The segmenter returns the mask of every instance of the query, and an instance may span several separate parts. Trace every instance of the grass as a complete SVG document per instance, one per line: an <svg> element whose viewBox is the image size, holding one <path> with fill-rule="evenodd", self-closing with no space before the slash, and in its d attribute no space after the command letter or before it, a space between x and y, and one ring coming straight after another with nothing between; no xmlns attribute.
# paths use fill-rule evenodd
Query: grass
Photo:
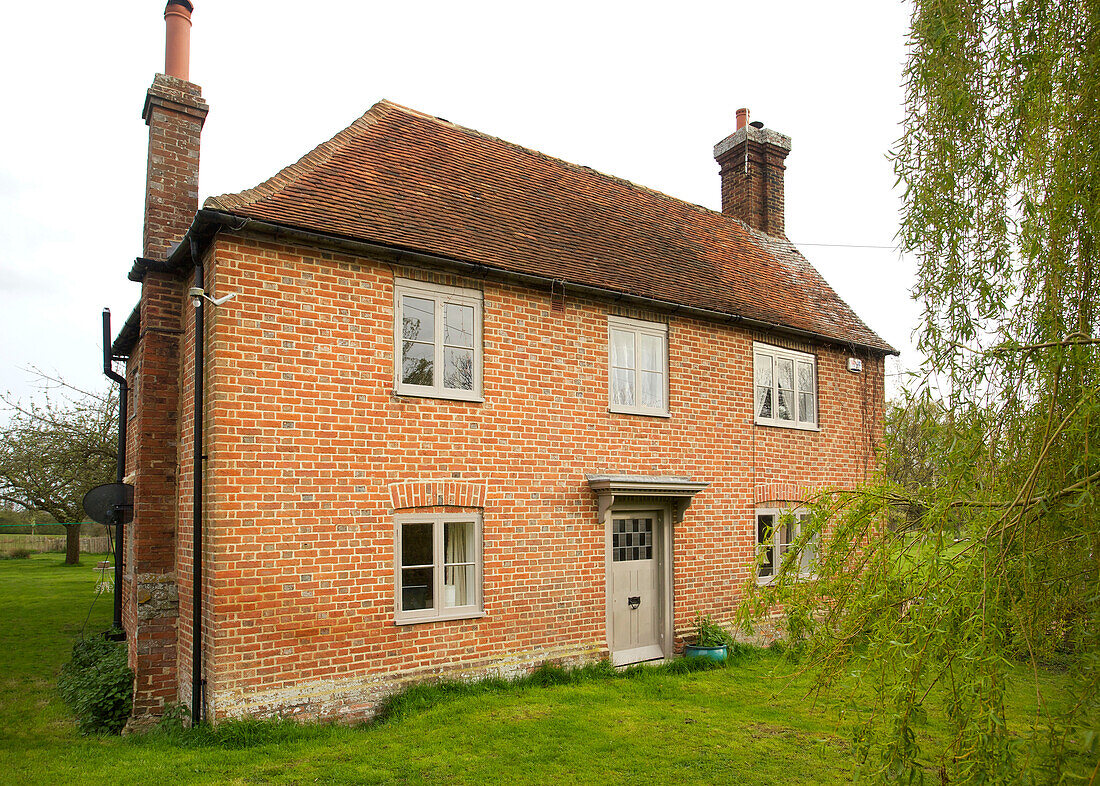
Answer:
<svg viewBox="0 0 1100 786"><path fill-rule="evenodd" d="M0 560L0 651L4 659L0 674L0 770L4 783L349 783L424 782L479 783L591 782L606 783L847 783L852 764L847 726L859 702L806 704L807 678L791 676L791 667L773 652L744 655L728 668L698 671L643 668L609 675L598 665L573 676L548 668L517 685L494 683L417 689L390 704L386 721L364 728L243 721L191 732L119 738L81 738L55 691L56 675L79 631L105 630L111 618L110 598L104 595L92 606L95 572L90 568L61 568L61 555L35 555L29 560ZM1024 723L1035 699L1024 679L1012 696L1013 722ZM942 744L944 731L930 721L924 736L929 744ZM1045 692L1056 694L1063 674L1043 674Z"/></svg>

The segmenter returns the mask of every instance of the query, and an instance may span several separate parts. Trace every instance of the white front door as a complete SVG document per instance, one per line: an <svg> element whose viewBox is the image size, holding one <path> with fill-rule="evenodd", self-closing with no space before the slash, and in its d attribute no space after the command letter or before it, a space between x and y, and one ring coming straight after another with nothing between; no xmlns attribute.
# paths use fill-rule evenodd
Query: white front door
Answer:
<svg viewBox="0 0 1100 786"><path fill-rule="evenodd" d="M662 512L654 510L611 511L609 588L608 599L609 642L614 665L639 662L663 657L663 628L665 620L664 584L662 577L664 531Z"/></svg>

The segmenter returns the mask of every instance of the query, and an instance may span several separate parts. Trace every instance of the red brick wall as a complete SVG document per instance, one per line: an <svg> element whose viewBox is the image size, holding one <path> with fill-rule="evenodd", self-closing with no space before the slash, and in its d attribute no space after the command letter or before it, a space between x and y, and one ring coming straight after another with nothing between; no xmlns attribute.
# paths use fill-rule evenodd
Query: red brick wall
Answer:
<svg viewBox="0 0 1100 786"><path fill-rule="evenodd" d="M184 294L183 284L163 274L149 274L142 285L142 334L129 362L136 366L139 382L132 432L131 473L135 491L134 519L125 534L123 617L129 644L130 664L136 671L134 716L157 714L164 703L176 701L175 638L176 593L175 582L175 558L177 447L180 310Z"/></svg>
<svg viewBox="0 0 1100 786"><path fill-rule="evenodd" d="M217 718L258 711L333 716L362 714L400 681L436 674L518 669L549 658L584 659L606 653L604 535L585 473L676 474L711 483L694 501L674 533L675 627L685 630L698 610L728 620L752 569L757 486L850 486L866 476L881 417L883 362L868 358L861 376L845 371L846 351L768 340L817 353L821 430L810 432L753 426L751 332L569 296L562 311L552 310L548 292L404 268L376 261L245 238L220 237L212 266L219 293L237 293L210 321L207 349L208 398L206 527L208 699ZM432 480L484 486L484 619L393 625L393 520L396 483ZM484 404L393 396L393 279L395 275L484 289ZM607 314L669 322L670 419L607 412ZM179 487L181 597L189 574L189 497L184 480ZM462 491L453 490L443 502L454 505Z"/></svg>
<svg viewBox="0 0 1100 786"><path fill-rule="evenodd" d="M176 651L178 595L176 580L177 476L179 472L180 359L181 321L187 285L174 275L149 271L144 275L140 304L140 336L127 365L135 376L136 391L128 451L129 473L135 488L134 520L125 532L123 618L129 644L129 661L135 672L134 715L139 718L160 712L164 704L178 700ZM147 94L143 117L149 127L147 183L142 255L150 259L164 260L171 245L181 239L196 212L200 133L207 111L198 86L158 73Z"/></svg>
<svg viewBox="0 0 1100 786"><path fill-rule="evenodd" d="M178 700L190 708L192 693L192 673L194 604L193 575L194 401L195 362L194 335L196 310L189 299L183 313L179 387L180 391L177 501L178 507L177 520L175 566L179 600L175 660L179 686ZM209 370L211 340L213 325L219 314L216 308L204 303L205 332L207 336L206 381L204 388L204 446L208 451L210 443L209 419L211 415L212 377ZM208 566L204 561L203 592L203 629L208 632L212 623ZM204 259L205 289L214 293L213 253L209 252ZM204 635L203 674L213 674L211 637ZM204 472L203 503L204 518L212 516L217 507L207 487ZM204 529L204 541L207 549L211 541Z"/></svg>

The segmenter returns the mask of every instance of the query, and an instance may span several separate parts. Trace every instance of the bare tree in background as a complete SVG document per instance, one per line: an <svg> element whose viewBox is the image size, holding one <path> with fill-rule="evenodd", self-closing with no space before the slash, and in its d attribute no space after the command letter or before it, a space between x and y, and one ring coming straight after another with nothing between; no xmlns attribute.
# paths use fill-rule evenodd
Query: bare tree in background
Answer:
<svg viewBox="0 0 1100 786"><path fill-rule="evenodd" d="M104 393L94 393L80 389L37 371L43 382L43 394L27 404L8 395L0 396L8 411L9 419L0 429L0 501L29 510L46 513L66 528L66 564L78 564L80 524L85 517L82 507L83 496L90 488L114 480L116 467L118 402L116 389L110 388Z"/></svg>

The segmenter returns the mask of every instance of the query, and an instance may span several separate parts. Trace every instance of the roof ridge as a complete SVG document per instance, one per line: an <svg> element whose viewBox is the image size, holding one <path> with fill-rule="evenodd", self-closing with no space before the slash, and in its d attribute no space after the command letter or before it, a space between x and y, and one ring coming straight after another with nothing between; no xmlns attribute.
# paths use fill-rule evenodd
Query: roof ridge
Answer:
<svg viewBox="0 0 1100 786"><path fill-rule="evenodd" d="M538 151L534 148L519 144L466 126L401 106L396 103L389 103L395 109L403 110L420 118L448 125L452 128L482 139L500 143L519 151L544 159L581 173L590 173L624 186L698 211L733 218L721 211L708 208L702 204L697 204L639 184L633 180L608 174L596 168L582 164L575 164L569 160Z"/></svg>
<svg viewBox="0 0 1100 786"><path fill-rule="evenodd" d="M673 203L690 208L699 212L708 213L729 218L733 217L705 206L690 202L617 176L609 174L588 166L572 162L482 131L388 101L381 101L390 108L419 118L440 124L479 138L496 142L508 147L563 166L571 170L583 173L590 173L640 192L656 196Z"/></svg>
<svg viewBox="0 0 1100 786"><path fill-rule="evenodd" d="M274 175L251 188L238 192L228 193L207 197L203 207L228 210L244 207L268 197L274 196L293 184L302 177L322 166L354 139L358 131L364 130L375 123L385 114L393 109L413 111L382 98L358 118L333 136L312 149L295 162L282 168Z"/></svg>

